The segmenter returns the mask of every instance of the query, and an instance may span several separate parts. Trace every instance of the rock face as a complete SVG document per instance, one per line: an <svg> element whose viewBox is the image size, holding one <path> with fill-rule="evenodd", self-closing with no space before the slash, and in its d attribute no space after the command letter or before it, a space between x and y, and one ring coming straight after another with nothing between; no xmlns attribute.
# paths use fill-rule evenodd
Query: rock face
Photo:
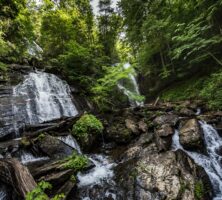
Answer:
<svg viewBox="0 0 222 200"><path fill-rule="evenodd" d="M181 151L176 152L168 151L160 154L157 147L154 143L150 143L144 148L143 138L134 144L130 146L124 155L124 158L121 163L117 168L117 177L119 186L123 188L123 199L132 200L139 200L143 199L150 200L170 200L175 199L188 200L195 200L195 186L198 182L201 176L204 183L203 183L206 188L206 192L204 194L203 199L210 199L210 195L207 191L210 187L209 181L206 174L203 169L199 167L188 157Z"/></svg>
<svg viewBox="0 0 222 200"><path fill-rule="evenodd" d="M180 138L180 142L184 148L188 150L191 149L199 149L203 148L203 143L201 129L199 124L197 120L195 119L190 119L180 128L179 132Z"/></svg>

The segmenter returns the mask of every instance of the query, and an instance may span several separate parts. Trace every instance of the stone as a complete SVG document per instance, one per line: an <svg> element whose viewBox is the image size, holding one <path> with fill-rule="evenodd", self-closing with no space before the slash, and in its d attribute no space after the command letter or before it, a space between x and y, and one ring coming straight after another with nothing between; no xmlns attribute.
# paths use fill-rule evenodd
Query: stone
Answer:
<svg viewBox="0 0 222 200"><path fill-rule="evenodd" d="M180 111L180 114L183 115L187 116L191 116L195 115L195 112L192 110L185 107L186 108L182 108Z"/></svg>
<svg viewBox="0 0 222 200"><path fill-rule="evenodd" d="M167 114L159 116L154 119L154 124L160 126L164 124L169 124L173 126L175 126L177 124L178 120L178 116L173 114Z"/></svg>
<svg viewBox="0 0 222 200"><path fill-rule="evenodd" d="M47 155L51 158L62 158L68 156L66 155L71 155L73 151L73 148L67 145L60 140L55 137L48 135L42 135L41 137L39 136L38 140L37 145L41 150L41 151Z"/></svg>
<svg viewBox="0 0 222 200"><path fill-rule="evenodd" d="M121 161L121 165L116 170L118 179L117 180L117 184L123 188L123 195L126 199L133 200L139 200L143 199L150 200L168 200L177 199L190 200L195 199L195 186L196 180L202 180L207 189L204 192L204 199L211 199L212 192L207 190L208 187L211 187L210 182L204 170L200 167L195 164L187 155L180 151L176 152L169 151L161 153L156 152L153 148L156 144L151 144L147 147L136 151L137 146L133 146L130 148L135 150L133 152L140 151L140 156L135 159L134 153L132 159L133 160L127 159L125 163ZM204 177L207 181L205 182Z"/></svg>
<svg viewBox="0 0 222 200"><path fill-rule="evenodd" d="M202 132L199 124L197 120L195 119L190 119L180 128L179 133L180 138L180 142L183 147L188 150L197 149L202 151L203 149L203 145Z"/></svg>
<svg viewBox="0 0 222 200"><path fill-rule="evenodd" d="M171 124L163 124L158 130L157 128L156 134L157 132L158 136L162 137L166 137L174 134L174 130L173 129L170 125Z"/></svg>
<svg viewBox="0 0 222 200"><path fill-rule="evenodd" d="M145 124L144 120L140 120L142 121L139 121L138 126L140 127L138 127L140 131L144 132L145 134L148 130L148 127L146 123Z"/></svg>
<svg viewBox="0 0 222 200"><path fill-rule="evenodd" d="M137 125L135 121L130 119L126 119L125 122L126 128L130 130L131 132L135 134L139 134L139 131Z"/></svg>

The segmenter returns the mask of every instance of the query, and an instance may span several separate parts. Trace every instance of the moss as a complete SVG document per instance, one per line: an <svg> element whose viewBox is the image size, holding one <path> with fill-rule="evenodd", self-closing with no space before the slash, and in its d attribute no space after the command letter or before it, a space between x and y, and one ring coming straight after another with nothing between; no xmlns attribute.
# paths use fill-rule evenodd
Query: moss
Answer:
<svg viewBox="0 0 222 200"><path fill-rule="evenodd" d="M194 186L194 192L195 198L196 200L200 200L203 199L204 195L204 186L202 181L197 181Z"/></svg>
<svg viewBox="0 0 222 200"><path fill-rule="evenodd" d="M84 114L74 125L72 130L72 134L76 137L81 140L87 140L89 134L98 134L102 133L104 128L102 122L93 115L91 114Z"/></svg>
<svg viewBox="0 0 222 200"><path fill-rule="evenodd" d="M74 183L78 182L77 181L76 177L73 175L70 177L70 181Z"/></svg>
<svg viewBox="0 0 222 200"><path fill-rule="evenodd" d="M88 164L88 160L86 156L80 155L79 156L76 152L72 152L74 153L70 156L69 156L62 161L63 162L62 167L62 168L67 169L72 169L76 171L76 172L81 170L85 168Z"/></svg>
<svg viewBox="0 0 222 200"><path fill-rule="evenodd" d="M41 135L40 133L37 139L39 140L43 140L45 138L46 134L45 133L41 133Z"/></svg>
<svg viewBox="0 0 222 200"><path fill-rule="evenodd" d="M23 137L21 140L20 144L22 144L20 145L26 147L31 145L31 144L28 138L27 137Z"/></svg>

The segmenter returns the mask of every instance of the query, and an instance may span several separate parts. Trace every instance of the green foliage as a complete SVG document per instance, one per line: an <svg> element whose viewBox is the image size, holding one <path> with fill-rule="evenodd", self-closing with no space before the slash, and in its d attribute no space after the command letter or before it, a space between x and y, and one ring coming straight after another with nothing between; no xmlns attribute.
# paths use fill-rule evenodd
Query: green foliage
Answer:
<svg viewBox="0 0 222 200"><path fill-rule="evenodd" d="M174 78L174 79L178 80L189 75L193 75L194 69L199 69L203 71L209 69L209 63L216 68L222 66L221 46L222 42L221 32L220 28L222 24L220 19L222 16L222 4L220 0L214 1L209 0L203 1L164 0L146 1L122 0L120 2L121 11L124 18L124 23L126 26L126 36L132 47L134 55L142 73L149 78L158 80L160 78L165 80Z"/></svg>
<svg viewBox="0 0 222 200"><path fill-rule="evenodd" d="M100 120L95 117L94 115L90 114L84 114L74 125L72 131L73 135L80 139L87 140L89 134L98 134L102 133L104 128L103 125Z"/></svg>
<svg viewBox="0 0 222 200"><path fill-rule="evenodd" d="M204 100L211 109L222 109L222 88L221 84L222 80L222 71L220 70L207 77L207 76L199 78L198 77L194 77L185 81L176 84L176 86L171 87L167 89L161 94L161 98L166 101L175 101L191 99L199 99Z"/></svg>
<svg viewBox="0 0 222 200"><path fill-rule="evenodd" d="M199 181L195 183L194 188L195 199L198 200L199 200L203 199L204 195L204 186L202 181Z"/></svg>
<svg viewBox="0 0 222 200"><path fill-rule="evenodd" d="M215 73L210 76L211 77L205 80L204 86L200 93L200 96L207 102L208 102L209 107L213 109L222 109L222 84L221 86L222 78L222 71L218 71L220 72Z"/></svg>
<svg viewBox="0 0 222 200"><path fill-rule="evenodd" d="M91 91L93 94L94 95L93 100L96 104L102 107L112 104L112 96L113 92L114 92L118 82L119 81L123 79L128 79L128 75L133 72L132 69L133 68L124 69L122 64L119 65L114 67L104 67L104 75L102 78L98 79L96 83L91 89ZM116 97L114 96L113 96L114 99Z"/></svg>
<svg viewBox="0 0 222 200"><path fill-rule="evenodd" d="M75 152L73 152L73 154L64 159L64 164L62 164L62 167L66 169L72 169L76 171L77 172L83 169L87 166L88 162L88 160L86 156L80 155L79 155ZM73 177L72 179L74 180Z"/></svg>
<svg viewBox="0 0 222 200"><path fill-rule="evenodd" d="M50 198L45 194L45 190L49 190L52 189L52 185L51 184L47 182L42 181L40 182L39 182L36 188L32 191L27 194L26 199L27 200L60 200L64 199L65 196L62 194L57 195L52 198Z"/></svg>
<svg viewBox="0 0 222 200"><path fill-rule="evenodd" d="M166 101L177 101L191 99L196 99L200 98L200 91L202 90L204 81L204 78L201 78L195 77L191 79L189 79L180 83L178 83L174 86L170 87L170 88L165 90L161 95L161 98Z"/></svg>

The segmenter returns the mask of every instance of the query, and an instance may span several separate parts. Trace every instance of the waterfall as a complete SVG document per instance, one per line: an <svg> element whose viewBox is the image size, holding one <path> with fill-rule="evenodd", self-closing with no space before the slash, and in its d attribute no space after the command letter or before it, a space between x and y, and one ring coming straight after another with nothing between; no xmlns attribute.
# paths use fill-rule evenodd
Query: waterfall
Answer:
<svg viewBox="0 0 222 200"><path fill-rule="evenodd" d="M173 137L173 144L172 146L174 150L180 149L184 151L186 153L199 165L204 168L209 177L209 178L211 182L216 196L213 200L218 200L222 199L222 165L221 160L222 162L222 156L219 151L221 150L222 144L222 138L218 135L217 131L211 126L203 122L199 122L203 130L204 138L205 143L208 155L206 156L195 152L191 152L184 149L182 146L179 141L179 132L175 130L175 133Z"/></svg>
<svg viewBox="0 0 222 200"><path fill-rule="evenodd" d="M37 157L35 156L31 153L23 150L21 153L21 155L20 159L23 164L27 164L40 161L48 160L50 158L48 157Z"/></svg>
<svg viewBox="0 0 222 200"><path fill-rule="evenodd" d="M135 100L134 96L141 96L140 94L138 85L136 79L134 75L135 71L131 72L133 73L129 73L128 78L128 80L123 80L119 81L118 86L119 89L127 96L131 106L143 106L143 102L141 102L137 100ZM132 66L128 63L125 63L123 66L124 69L127 69L131 67Z"/></svg>
<svg viewBox="0 0 222 200"><path fill-rule="evenodd" d="M11 116L3 118L4 124L8 125L7 126L8 134L15 132L17 138L19 135L19 130L27 124L37 124L56 119L63 117L68 117L75 116L79 113L73 103L70 89L67 83L56 76L45 72L36 71L28 74L25 78L23 82L14 87L11 97ZM5 134L5 128L0 126L0 133Z"/></svg>

